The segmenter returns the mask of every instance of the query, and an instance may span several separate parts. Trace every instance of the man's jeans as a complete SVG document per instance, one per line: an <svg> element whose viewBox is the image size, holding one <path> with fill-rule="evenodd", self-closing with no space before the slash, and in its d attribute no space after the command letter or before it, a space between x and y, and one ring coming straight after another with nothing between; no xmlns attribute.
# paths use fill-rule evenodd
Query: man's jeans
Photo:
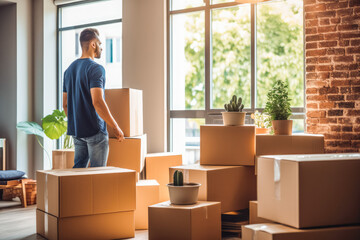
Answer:
<svg viewBox="0 0 360 240"><path fill-rule="evenodd" d="M73 137L74 141L75 148L74 167L72 168L84 168L88 167L89 161L90 159L90 167L101 167L106 166L108 156L109 148L109 140L108 135L103 133L101 131L93 136L82 138Z"/></svg>

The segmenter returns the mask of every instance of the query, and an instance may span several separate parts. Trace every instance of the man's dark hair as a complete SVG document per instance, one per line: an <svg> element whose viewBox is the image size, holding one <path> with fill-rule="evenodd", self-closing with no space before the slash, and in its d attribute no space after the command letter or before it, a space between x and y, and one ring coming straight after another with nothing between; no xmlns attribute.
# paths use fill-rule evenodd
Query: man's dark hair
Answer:
<svg viewBox="0 0 360 240"><path fill-rule="evenodd" d="M98 38L99 34L99 31L97 29L93 28L87 28L83 30L80 35L80 43L82 48L86 47L87 49L88 47L88 43L92 40Z"/></svg>

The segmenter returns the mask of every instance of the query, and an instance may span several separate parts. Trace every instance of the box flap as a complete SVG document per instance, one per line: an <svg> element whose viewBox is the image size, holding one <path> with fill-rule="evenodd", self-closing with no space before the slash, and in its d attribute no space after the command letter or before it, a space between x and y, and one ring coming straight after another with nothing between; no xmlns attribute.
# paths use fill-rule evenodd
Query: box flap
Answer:
<svg viewBox="0 0 360 240"><path fill-rule="evenodd" d="M261 158L270 158L280 160L285 160L299 162L323 161L329 161L350 160L360 160L360 154L358 153L345 153L341 154L312 154L292 155L265 155L258 157Z"/></svg>

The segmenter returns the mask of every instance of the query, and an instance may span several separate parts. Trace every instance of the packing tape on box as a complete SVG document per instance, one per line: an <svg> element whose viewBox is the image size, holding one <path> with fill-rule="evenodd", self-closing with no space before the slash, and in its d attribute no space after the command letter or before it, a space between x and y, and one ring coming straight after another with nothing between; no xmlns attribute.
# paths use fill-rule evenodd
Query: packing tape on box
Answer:
<svg viewBox="0 0 360 240"><path fill-rule="evenodd" d="M280 170L280 163L281 159L279 158L275 158L274 161L274 182L275 198L278 200L280 200L280 177L281 179Z"/></svg>
<svg viewBox="0 0 360 240"><path fill-rule="evenodd" d="M267 227L266 225L258 224L258 226L254 227L253 230L252 240L258 240L257 233L259 231L265 230Z"/></svg>
<svg viewBox="0 0 360 240"><path fill-rule="evenodd" d="M44 208L45 212L48 212L48 191L47 187L48 189L48 183L47 185L48 179L48 174L45 173L45 177L44 190Z"/></svg>

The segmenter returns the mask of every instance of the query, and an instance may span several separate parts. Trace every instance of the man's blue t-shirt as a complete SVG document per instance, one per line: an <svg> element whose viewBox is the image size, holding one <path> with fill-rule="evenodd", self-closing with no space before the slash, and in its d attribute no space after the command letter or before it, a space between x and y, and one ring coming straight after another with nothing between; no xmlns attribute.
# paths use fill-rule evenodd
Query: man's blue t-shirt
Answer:
<svg viewBox="0 0 360 240"><path fill-rule="evenodd" d="M67 134L80 138L93 136L100 131L107 134L106 125L103 119L100 118L93 106L90 89L93 88L100 88L104 89L105 85L105 69L90 58L85 58L81 59L78 59L73 62L64 73L63 92L67 92L68 118L68 125Z"/></svg>

